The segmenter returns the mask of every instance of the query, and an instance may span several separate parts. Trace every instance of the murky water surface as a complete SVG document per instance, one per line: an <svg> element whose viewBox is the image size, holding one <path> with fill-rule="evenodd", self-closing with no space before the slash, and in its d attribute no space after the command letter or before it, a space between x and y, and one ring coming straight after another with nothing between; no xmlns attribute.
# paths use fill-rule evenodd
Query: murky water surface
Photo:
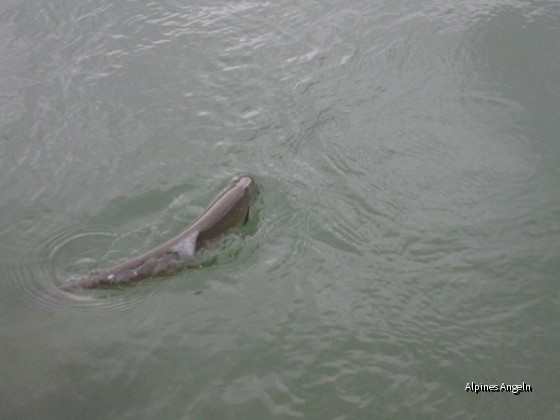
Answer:
<svg viewBox="0 0 560 420"><path fill-rule="evenodd" d="M357 1L101 1L9 0L0 5L0 418L201 418L559 418L560 233L560 3L553 1L489 0ZM262 191L253 225L218 242L202 267L127 288L89 291L61 298L53 289L94 269L106 268L159 244L189 224L236 173L255 174ZM473 393L464 389L482 384L530 384L532 392Z"/></svg>

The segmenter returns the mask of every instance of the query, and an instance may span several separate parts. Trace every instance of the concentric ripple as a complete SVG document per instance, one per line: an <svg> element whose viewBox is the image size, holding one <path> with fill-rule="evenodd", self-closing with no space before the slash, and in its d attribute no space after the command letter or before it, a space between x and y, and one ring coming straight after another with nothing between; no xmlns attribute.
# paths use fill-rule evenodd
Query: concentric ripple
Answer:
<svg viewBox="0 0 560 420"><path fill-rule="evenodd" d="M107 256L118 237L113 233L114 229L107 225L86 225L73 225L60 231L31 247L28 259L11 265L7 272L9 286L27 310L55 314L78 309L102 309L125 310L145 300L154 290L150 287L128 287L129 294L118 289L86 290L69 293L60 289L62 285L74 281L94 269L112 265L117 262Z"/></svg>

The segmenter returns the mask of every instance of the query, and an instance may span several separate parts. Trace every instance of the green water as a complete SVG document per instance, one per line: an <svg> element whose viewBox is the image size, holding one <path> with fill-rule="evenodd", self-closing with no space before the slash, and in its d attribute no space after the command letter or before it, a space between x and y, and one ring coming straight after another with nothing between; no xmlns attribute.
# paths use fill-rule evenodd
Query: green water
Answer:
<svg viewBox="0 0 560 420"><path fill-rule="evenodd" d="M299 418L322 419L413 418L559 418L560 242L560 3L554 1L475 0L459 1L212 1L172 0L160 2L118 1L9 0L0 7L0 419L152 418L227 419ZM110 266L159 244L190 223L236 173L254 173L262 191L253 225L215 245L211 264L125 289L88 291L67 299L49 299L47 291L91 270ZM530 384L533 392L465 392L469 384Z"/></svg>

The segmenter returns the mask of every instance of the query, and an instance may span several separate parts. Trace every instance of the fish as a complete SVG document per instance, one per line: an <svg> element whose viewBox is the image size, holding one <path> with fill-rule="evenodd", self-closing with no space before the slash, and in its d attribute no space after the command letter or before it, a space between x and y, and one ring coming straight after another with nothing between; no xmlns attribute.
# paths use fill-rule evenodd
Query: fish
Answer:
<svg viewBox="0 0 560 420"><path fill-rule="evenodd" d="M81 289L92 289L133 284L143 279L163 276L177 271L193 261L198 250L219 238L231 230L247 223L252 215L255 202L259 191L254 176L248 175L241 175L233 178L228 186L220 193L216 197L201 215L179 234L160 245L136 257L107 269L92 272L88 275L60 286L61 291L72 292Z"/></svg>

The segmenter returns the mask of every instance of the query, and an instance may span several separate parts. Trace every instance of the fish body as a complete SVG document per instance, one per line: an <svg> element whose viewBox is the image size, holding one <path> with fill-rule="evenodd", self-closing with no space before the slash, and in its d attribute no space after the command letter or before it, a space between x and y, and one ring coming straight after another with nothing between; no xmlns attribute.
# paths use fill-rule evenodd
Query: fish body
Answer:
<svg viewBox="0 0 560 420"><path fill-rule="evenodd" d="M254 177L247 175L234 177L228 186L218 195L201 215L183 231L166 242L143 254L108 269L93 272L89 275L60 287L65 291L72 291L80 289L89 289L128 284L147 278L160 276L175 271L194 259L196 252L202 247L221 236L230 230L246 223L251 215L253 205L258 192Z"/></svg>

